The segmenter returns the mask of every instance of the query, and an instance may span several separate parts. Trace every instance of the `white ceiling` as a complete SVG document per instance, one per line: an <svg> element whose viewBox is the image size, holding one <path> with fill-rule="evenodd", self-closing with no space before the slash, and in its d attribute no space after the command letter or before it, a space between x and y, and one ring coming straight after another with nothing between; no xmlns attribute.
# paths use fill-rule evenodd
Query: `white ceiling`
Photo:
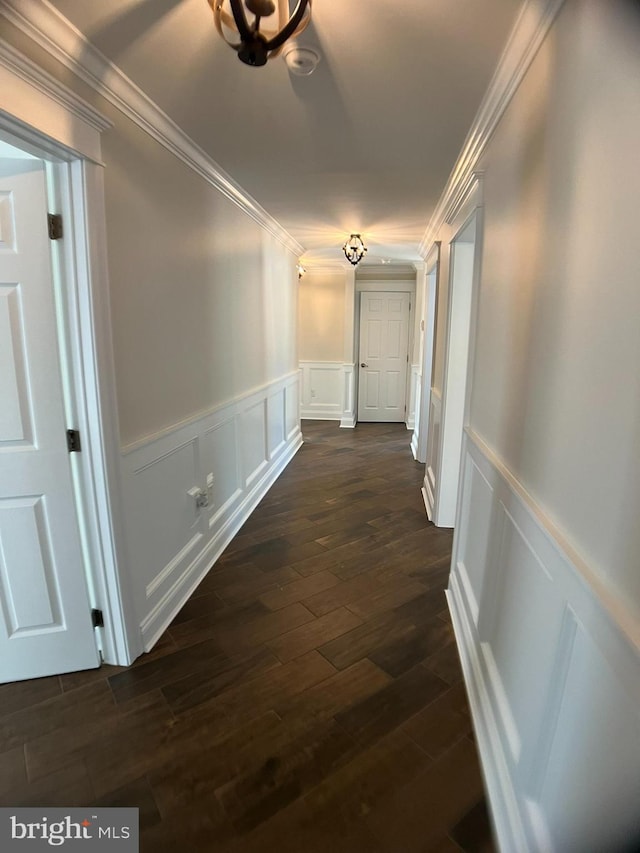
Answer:
<svg viewBox="0 0 640 853"><path fill-rule="evenodd" d="M291 76L281 57L262 68L245 67L217 35L207 0L111 0L108 4L81 0L52 0L52 4L128 75L226 171L306 248L305 263L344 260L339 248L352 231L361 232L369 249L366 262L418 259L418 246L494 71L522 1L518 0L313 0L313 22L299 41L320 51L323 60L310 77Z"/></svg>

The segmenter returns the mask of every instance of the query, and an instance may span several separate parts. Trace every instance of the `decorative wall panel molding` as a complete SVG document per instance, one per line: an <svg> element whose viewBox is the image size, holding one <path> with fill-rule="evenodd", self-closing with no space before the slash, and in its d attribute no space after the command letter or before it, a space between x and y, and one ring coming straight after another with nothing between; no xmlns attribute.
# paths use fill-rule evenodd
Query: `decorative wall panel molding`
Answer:
<svg viewBox="0 0 640 853"><path fill-rule="evenodd" d="M342 363L343 379L343 407L340 425L341 428L354 428L357 422L356 403L356 382L357 376L355 363Z"/></svg>
<svg viewBox="0 0 640 853"><path fill-rule="evenodd" d="M442 416L442 398L440 393L432 386L430 395L429 432L427 447L427 459L425 467L425 474L422 489L422 494L428 518L433 521L437 509L435 505L436 485L439 464L438 455L440 444L440 432Z"/></svg>
<svg viewBox="0 0 640 853"><path fill-rule="evenodd" d="M422 374L421 365L417 364L415 374L415 384L414 399L412 403L413 418L413 422L412 426L413 430L411 441L411 448L414 459L418 462L421 423L420 422L420 414L422 402ZM412 366L412 381L414 371Z"/></svg>
<svg viewBox="0 0 640 853"><path fill-rule="evenodd" d="M123 484L128 558L134 583L134 594L145 651L150 649L302 444L299 422L298 371L122 450ZM198 507L198 492L207 506Z"/></svg>
<svg viewBox="0 0 640 853"><path fill-rule="evenodd" d="M631 638L632 614L613 610L556 532L552 521L477 436L467 431L463 444L463 476L448 597L467 685L489 797L501 849L524 851L595 851L621 849L640 829L640 650Z"/></svg>
<svg viewBox="0 0 640 853"><path fill-rule="evenodd" d="M419 403L419 384L421 377L419 364L412 364L410 369L409 382L409 396L408 401L406 425L408 430L414 430L416 419L416 410Z"/></svg>
<svg viewBox="0 0 640 853"><path fill-rule="evenodd" d="M302 418L339 420L343 417L344 374L342 362L326 362L300 361L301 381L301 414Z"/></svg>

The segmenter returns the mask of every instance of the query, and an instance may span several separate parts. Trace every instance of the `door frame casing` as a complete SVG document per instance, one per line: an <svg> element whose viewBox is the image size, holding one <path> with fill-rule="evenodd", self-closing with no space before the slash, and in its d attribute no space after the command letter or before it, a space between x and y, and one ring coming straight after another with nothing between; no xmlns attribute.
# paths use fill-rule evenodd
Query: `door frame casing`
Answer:
<svg viewBox="0 0 640 853"><path fill-rule="evenodd" d="M452 314L451 310L454 284L453 255L454 245L473 220L475 221L474 255L470 289L468 344L465 374L465 389L461 430L463 438L468 422L473 380L473 371L477 317L478 291L480 283L483 248L483 173L477 170L472 175L463 193L449 212L445 220L447 228L446 253L447 299L446 306L445 357L443 378L440 441L438 449L438 460L439 482L436 486L432 520L436 526L456 528L460 488L460 472L461 458L458 462L455 505L450 511L445 512L440 501L447 408L446 392L448 380ZM444 241L440 250L440 265L443 260Z"/></svg>
<svg viewBox="0 0 640 853"><path fill-rule="evenodd" d="M366 292L406 292L410 294L409 322L407 351L407 355L412 351L414 336L414 324L416 293L416 279L390 280L369 280L365 279L359 280L355 278L355 303L353 329L355 362L356 368L354 373L359 374L357 367L360 362L360 327L361 293ZM407 406L409 399L410 370L408 368L405 386L405 406ZM360 388L359 381L356 385L356 393L354 407L357 423L357 418ZM404 422L406 426L408 411L406 411Z"/></svg>
<svg viewBox="0 0 640 853"><path fill-rule="evenodd" d="M9 140L47 162L55 197L64 221L64 245L53 251L54 287L67 294L59 309L62 313L61 349L66 355L61 366L66 393L65 409L82 435L82 452L71 459L87 578L93 605L103 610L104 626L96 630L104 662L122 665L129 664L143 651L125 566L123 524L120 515L120 452L106 255L106 228L104 194L104 169L101 159L100 134L112 124L100 113L5 42L0 47L0 130Z"/></svg>
<svg viewBox="0 0 640 853"><path fill-rule="evenodd" d="M437 324L437 313L440 271L440 259L441 241L435 241L426 258L424 269L424 295L421 320L424 324L423 333L423 345L421 355L421 368L420 408L418 424L419 429L416 453L416 460L422 463L426 463L429 428L429 419L433 373L433 365L435 358L435 335ZM432 275L433 279L432 285L430 281Z"/></svg>

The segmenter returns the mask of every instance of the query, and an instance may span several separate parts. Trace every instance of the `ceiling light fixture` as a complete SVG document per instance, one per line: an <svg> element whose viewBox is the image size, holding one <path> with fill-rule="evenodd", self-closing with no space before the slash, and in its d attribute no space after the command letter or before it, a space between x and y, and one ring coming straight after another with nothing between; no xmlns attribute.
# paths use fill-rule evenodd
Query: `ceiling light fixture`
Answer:
<svg viewBox="0 0 640 853"><path fill-rule="evenodd" d="M355 266L361 261L367 251L361 238L360 234L351 234L349 240L344 244L343 249L345 256L350 263Z"/></svg>
<svg viewBox="0 0 640 853"><path fill-rule="evenodd" d="M301 33L310 22L312 0L299 0L293 12L290 12L290 0L277 0L277 28L260 30L262 18L268 18L276 13L276 2L270 0L242 0L207 0L214 14L214 22L219 34L238 54L239 59L246 64L257 67L265 65L268 60L280 54L282 47L288 39ZM256 17L249 23L245 10Z"/></svg>

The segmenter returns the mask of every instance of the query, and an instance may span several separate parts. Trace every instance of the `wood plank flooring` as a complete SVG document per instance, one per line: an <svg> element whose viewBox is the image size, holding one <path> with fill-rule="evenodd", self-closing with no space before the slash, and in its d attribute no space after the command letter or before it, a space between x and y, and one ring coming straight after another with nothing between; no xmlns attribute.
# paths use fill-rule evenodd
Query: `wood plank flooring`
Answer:
<svg viewBox="0 0 640 853"><path fill-rule="evenodd" d="M354 430L342 430L333 422L304 421L305 444L152 651L127 668L114 667L0 686L0 805L139 806L143 851L220 851L224 853L460 853L490 853L494 850L464 687L444 595L453 535L428 523L419 491L424 468L413 461L404 424L361 424Z"/></svg>

